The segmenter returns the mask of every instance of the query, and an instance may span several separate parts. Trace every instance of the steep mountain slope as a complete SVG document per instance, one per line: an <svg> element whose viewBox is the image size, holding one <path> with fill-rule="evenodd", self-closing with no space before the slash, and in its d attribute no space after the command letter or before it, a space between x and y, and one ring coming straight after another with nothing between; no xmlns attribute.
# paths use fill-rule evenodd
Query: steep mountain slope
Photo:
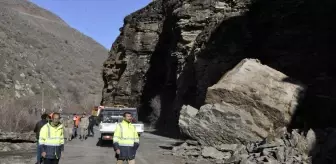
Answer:
<svg viewBox="0 0 336 164"><path fill-rule="evenodd" d="M336 78L334 58L336 49L334 45L336 28L334 11L336 7L335 1L329 0L318 1L306 0L283 1L279 0L272 1L266 0L239 0L235 1L227 0L157 0L140 10L133 13L125 18L124 26L118 39L114 42L108 59L104 64L104 71L103 75L105 84L103 94L103 104L124 103L140 107L140 118L146 121L154 112L154 116L159 118L159 124L168 127L176 127L179 114L182 104L188 104L196 108L204 104L207 88L218 82L219 78L225 73L245 58L257 58L263 63L303 83L309 88L299 110L298 124L308 127L326 127L336 125L335 118L336 113L334 109L336 96L336 90L335 86ZM295 82L288 79L291 84Z"/></svg>
<svg viewBox="0 0 336 164"><path fill-rule="evenodd" d="M76 105L86 106L89 104L98 103L101 96L101 89L103 85L101 78L101 65L107 56L107 50L95 41L67 25L62 19L50 12L26 0L0 0L0 88L3 96L19 98L29 97L30 100L37 105L41 105L41 97L44 92L44 106L49 110L57 109L61 107L65 108Z"/></svg>

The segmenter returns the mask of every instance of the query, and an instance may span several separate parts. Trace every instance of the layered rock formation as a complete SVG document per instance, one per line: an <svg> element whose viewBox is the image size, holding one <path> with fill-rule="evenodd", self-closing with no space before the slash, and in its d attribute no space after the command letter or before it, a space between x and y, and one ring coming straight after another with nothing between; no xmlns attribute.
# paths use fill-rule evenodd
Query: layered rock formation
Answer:
<svg viewBox="0 0 336 164"><path fill-rule="evenodd" d="M10 132L2 132L0 129L0 142L36 142L36 134L33 132L20 133Z"/></svg>
<svg viewBox="0 0 336 164"><path fill-rule="evenodd" d="M197 108L205 104L207 88L217 83L226 72L231 69L244 58L257 58L264 64L281 72L301 82L308 87L305 97L294 116L300 118L290 123L294 127L303 127L304 123L309 127L323 127L335 125L335 113L333 109L336 90L333 84L336 82L335 65L332 59L336 49L332 44L335 39L335 14L331 14L336 5L334 1L316 1L300 0L287 2L260 0L256 1L242 0L234 1L212 0L200 0L188 1L170 0L166 1L158 0L126 17L119 37L113 45L108 60L105 62L103 76L105 83L102 104L122 103L132 106L140 106L140 119L145 120L150 113L160 111L159 125L177 125L179 114L182 104L190 105ZM152 109L149 102L158 95L160 96L161 109ZM286 79L290 83L297 83L290 79Z"/></svg>
<svg viewBox="0 0 336 164"><path fill-rule="evenodd" d="M0 162L1 164L5 164L26 163L32 163L36 160L36 136L34 132L20 133L8 132L4 132L0 130L0 157L1 155ZM35 157L33 160L31 157Z"/></svg>
<svg viewBox="0 0 336 164"><path fill-rule="evenodd" d="M205 41L207 36L216 25L224 18L236 15L243 11L249 2L240 2L234 5L230 5L224 2L196 1L186 1L182 2L177 0L165 1L158 0L149 4L148 6L126 17L124 22L124 26L121 30L121 34L113 44L110 52L110 56L104 65L103 77L105 83L102 104L107 105L115 103L120 103L132 106L141 106L140 117L144 120L154 110L160 110L160 120L162 124L169 124L173 122L177 125L178 111L183 103L202 104L202 98L204 93L198 93L200 88L196 88L198 79L202 88L204 82L195 76L203 76L203 71L194 74L195 70L194 65L195 51L199 51L200 45L196 44L196 38L200 37L202 41ZM160 96L162 109L152 109L148 103L156 96ZM219 73L210 74L211 78L217 79L223 71ZM198 70L203 68L203 66L195 63ZM231 12L224 12L227 10L233 11ZM213 69L217 69L216 65Z"/></svg>

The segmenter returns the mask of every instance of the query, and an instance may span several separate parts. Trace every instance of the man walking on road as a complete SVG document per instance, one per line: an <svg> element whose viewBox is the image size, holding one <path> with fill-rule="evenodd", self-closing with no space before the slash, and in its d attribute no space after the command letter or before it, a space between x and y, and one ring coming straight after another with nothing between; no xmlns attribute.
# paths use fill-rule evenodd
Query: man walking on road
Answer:
<svg viewBox="0 0 336 164"><path fill-rule="evenodd" d="M94 133L93 128L95 124L95 119L93 115L92 114L89 118L88 134L89 137L91 132L92 133L92 137L94 137Z"/></svg>
<svg viewBox="0 0 336 164"><path fill-rule="evenodd" d="M69 141L71 141L73 136L73 131L74 125L73 121L70 117L69 115L68 118L64 120L63 127L64 125L64 132L65 132L64 134L65 138Z"/></svg>
<svg viewBox="0 0 336 164"><path fill-rule="evenodd" d="M131 113L127 112L126 111L123 115L123 121L116 126L116 127L113 138L113 142L115 153L116 151L117 164L123 164L123 160L128 162L128 164L135 164L135 158L136 152L139 146L139 136L134 125L132 125L131 120L132 122L132 117Z"/></svg>
<svg viewBox="0 0 336 164"><path fill-rule="evenodd" d="M42 156L44 159L44 164L58 164L61 157L61 152L64 151L64 143L63 126L60 122L60 114L58 113L54 113L51 119L51 122L44 125L41 129L39 139L39 143L41 147Z"/></svg>
<svg viewBox="0 0 336 164"><path fill-rule="evenodd" d="M88 133L87 132L89 124L89 119L87 118L85 113L83 113L82 117L79 123L80 132L80 136L79 140L80 138L82 142L85 138L86 139Z"/></svg>
<svg viewBox="0 0 336 164"><path fill-rule="evenodd" d="M78 133L77 128L78 130L79 116L76 116L78 115L74 113L73 116L73 122L74 126L73 131L74 138L76 138Z"/></svg>
<svg viewBox="0 0 336 164"><path fill-rule="evenodd" d="M37 145L37 160L36 164L40 164L41 162L41 147L39 145L39 134L42 127L48 122L47 119L48 115L46 114L42 114L41 116L41 120L37 122L35 126L34 131L36 133Z"/></svg>

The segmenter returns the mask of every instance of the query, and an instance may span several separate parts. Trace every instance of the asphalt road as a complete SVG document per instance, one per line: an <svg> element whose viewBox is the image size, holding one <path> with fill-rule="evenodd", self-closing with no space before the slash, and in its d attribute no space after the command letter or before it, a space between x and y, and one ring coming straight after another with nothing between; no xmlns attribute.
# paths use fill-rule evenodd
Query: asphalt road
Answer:
<svg viewBox="0 0 336 164"><path fill-rule="evenodd" d="M115 154L112 147L112 143L105 142L102 146L97 146L99 139L100 135L97 129L95 129L95 137L89 137L87 140L81 141L79 139L75 139L65 144L65 150L62 158L60 162L62 164L110 164L116 163ZM168 155L163 154L170 151L159 147L173 144L179 141L176 140L159 136L148 133L143 133L140 138L140 146L137 153L136 158L136 163L139 164L184 164L183 159Z"/></svg>
<svg viewBox="0 0 336 164"><path fill-rule="evenodd" d="M112 147L112 143L107 142L101 146L98 144L100 136L99 131L95 128L95 137L90 137L86 139L88 140L81 141L78 139L74 139L70 142L66 142L64 151L61 159L60 164L111 164L116 163L115 155L114 151ZM181 158L176 157L169 154L166 154L171 152L163 147L168 146L180 141L147 133L143 133L140 138L140 146L137 152L136 159L136 164L185 164L185 160ZM34 164L36 159L35 157L36 149L31 151L21 152L17 152L0 153L0 164Z"/></svg>

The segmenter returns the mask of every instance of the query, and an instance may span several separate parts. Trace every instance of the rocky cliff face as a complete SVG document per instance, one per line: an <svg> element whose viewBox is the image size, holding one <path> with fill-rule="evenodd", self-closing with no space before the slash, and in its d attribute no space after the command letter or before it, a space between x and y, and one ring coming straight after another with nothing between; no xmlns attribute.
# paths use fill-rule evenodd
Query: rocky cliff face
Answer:
<svg viewBox="0 0 336 164"><path fill-rule="evenodd" d="M105 61L103 75L105 83L102 104L122 103L131 106L140 106L140 118L145 121L152 112L160 113L158 125L177 125L177 120L182 104L187 104L197 108L205 104L205 99L208 87L218 82L221 76L245 58L257 58L263 63L301 82L307 86L307 93L296 114L301 115L304 119L293 119L302 121L292 124L296 126L301 126L303 120L311 127L321 127L335 125L333 108L336 90L334 86L335 80L335 65L332 59L336 49L332 45L334 40L336 25L333 21L336 16L332 12L336 5L334 1L322 1L296 0L292 2L259 0L254 1L244 0L233 1L223 0L192 0L187 1L171 0L166 1L158 0L126 17L119 38L113 43L109 58ZM160 109L153 108L151 101L155 96L159 96ZM296 81L287 80L292 83Z"/></svg>
<svg viewBox="0 0 336 164"><path fill-rule="evenodd" d="M82 34L65 23L62 19L50 12L37 6L29 1L23 0L0 0L0 101L4 100L6 102L10 99L14 98L19 99L28 97L30 105L35 104L39 109L41 106L42 93L44 93L44 107L48 110L53 110L63 106L64 109L73 108L76 103L84 106L88 103L93 104L94 98L98 104L101 94L101 89L103 82L100 75L101 71L101 65L106 58L107 50L92 39ZM25 104L26 108L35 108Z"/></svg>

